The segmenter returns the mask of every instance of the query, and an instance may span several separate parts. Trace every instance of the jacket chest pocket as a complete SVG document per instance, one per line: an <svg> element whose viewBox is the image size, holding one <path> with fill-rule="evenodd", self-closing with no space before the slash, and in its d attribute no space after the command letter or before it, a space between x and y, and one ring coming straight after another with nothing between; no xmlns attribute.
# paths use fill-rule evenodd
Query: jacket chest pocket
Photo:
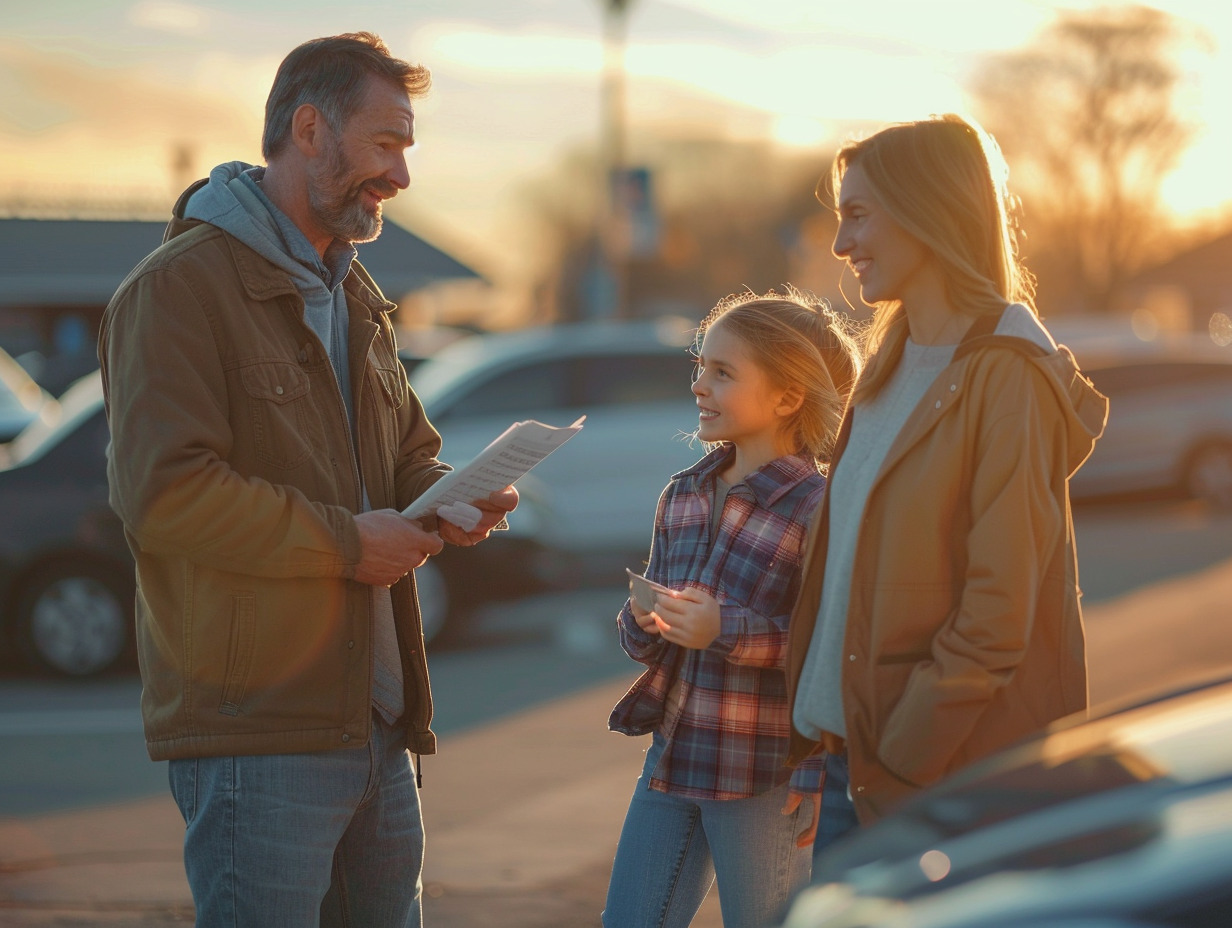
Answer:
<svg viewBox="0 0 1232 928"><path fill-rule="evenodd" d="M398 411L405 404L407 396L403 369L399 366L396 371L382 366L375 366L372 371L377 385L373 392L376 407L375 411L378 423L379 439L383 447L394 449L399 445Z"/></svg>
<svg viewBox="0 0 1232 928"><path fill-rule="evenodd" d="M389 410L397 410L406 402L406 389L403 369L394 369L377 368L375 372L380 386L380 396L383 403Z"/></svg>
<svg viewBox="0 0 1232 928"><path fill-rule="evenodd" d="M313 414L310 383L307 375L298 365L287 362L266 362L244 368L241 373L255 456L265 464L282 469L293 468L305 462L313 454L313 442L316 420Z"/></svg>

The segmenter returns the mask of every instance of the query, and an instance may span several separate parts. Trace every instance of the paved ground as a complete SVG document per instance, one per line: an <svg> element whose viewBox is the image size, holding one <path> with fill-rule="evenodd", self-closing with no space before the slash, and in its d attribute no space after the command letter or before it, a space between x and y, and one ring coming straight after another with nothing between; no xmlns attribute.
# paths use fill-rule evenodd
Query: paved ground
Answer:
<svg viewBox="0 0 1232 928"><path fill-rule="evenodd" d="M439 754L425 763L424 809L429 840L425 908L428 928L584 928L597 925L615 840L640 762L641 741L605 732L602 721L628 680L618 680L443 740ZM161 797L79 811L0 819L0 927L15 928L58 926L125 926L148 928L192 923L192 909L180 858L182 824L170 798ZM1228 667L1231 648L1232 561L1184 579L1167 582L1088 609L1093 698L1097 702L1122 698L1177 678ZM713 892L694 928L717 928L721 925Z"/></svg>

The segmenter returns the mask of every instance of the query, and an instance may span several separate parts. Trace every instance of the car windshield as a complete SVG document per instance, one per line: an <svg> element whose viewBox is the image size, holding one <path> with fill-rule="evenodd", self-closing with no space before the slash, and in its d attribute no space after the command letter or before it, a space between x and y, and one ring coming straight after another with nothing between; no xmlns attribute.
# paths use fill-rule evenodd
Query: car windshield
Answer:
<svg viewBox="0 0 1232 928"><path fill-rule="evenodd" d="M430 415L434 414L437 404L454 389L454 385L467 379L487 358L484 348L485 344L483 335L461 340L444 348L430 359L415 367L409 377L414 392Z"/></svg>
<svg viewBox="0 0 1232 928"><path fill-rule="evenodd" d="M60 398L58 406L51 414L35 420L8 445L7 465L12 466L34 462L58 443L64 435L72 431L80 421L96 410L102 402L101 375L96 371L71 385Z"/></svg>
<svg viewBox="0 0 1232 928"><path fill-rule="evenodd" d="M32 377L7 353L0 352L0 413L16 412L20 410L37 412L42 402L42 391Z"/></svg>

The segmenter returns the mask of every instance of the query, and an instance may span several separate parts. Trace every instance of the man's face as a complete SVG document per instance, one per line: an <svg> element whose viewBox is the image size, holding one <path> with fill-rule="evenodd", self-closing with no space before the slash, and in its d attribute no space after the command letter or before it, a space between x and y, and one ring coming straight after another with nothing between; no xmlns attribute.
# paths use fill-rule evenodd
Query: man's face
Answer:
<svg viewBox="0 0 1232 928"><path fill-rule="evenodd" d="M336 135L325 125L321 150L310 178L308 192L309 204L322 230L336 238L355 243L372 241L380 234L382 222L382 203L410 184L405 152L414 142L414 114L406 91L391 83L370 76L362 104L346 120L341 132Z"/></svg>

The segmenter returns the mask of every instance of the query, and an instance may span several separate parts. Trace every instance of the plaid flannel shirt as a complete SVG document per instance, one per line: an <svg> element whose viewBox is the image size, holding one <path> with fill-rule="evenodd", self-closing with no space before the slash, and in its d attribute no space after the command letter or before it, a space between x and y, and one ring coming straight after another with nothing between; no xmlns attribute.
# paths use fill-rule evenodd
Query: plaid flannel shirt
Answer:
<svg viewBox="0 0 1232 928"><path fill-rule="evenodd" d="M791 779L794 788L819 800L822 756L812 757L793 771L785 765L791 724L784 669L788 621L798 591L808 524L822 497L826 482L808 456L781 456L752 473L727 493L715 538L711 531L716 476L735 452L723 446L672 478L659 499L646 577L672 588L694 587L713 595L720 604L721 634L705 649L687 649L640 630L627 601L617 620L621 643L628 656L648 666L611 713L608 728L633 736L657 731L667 742L650 787L690 798L734 800L759 795ZM678 698L668 710L667 695L678 681Z"/></svg>

